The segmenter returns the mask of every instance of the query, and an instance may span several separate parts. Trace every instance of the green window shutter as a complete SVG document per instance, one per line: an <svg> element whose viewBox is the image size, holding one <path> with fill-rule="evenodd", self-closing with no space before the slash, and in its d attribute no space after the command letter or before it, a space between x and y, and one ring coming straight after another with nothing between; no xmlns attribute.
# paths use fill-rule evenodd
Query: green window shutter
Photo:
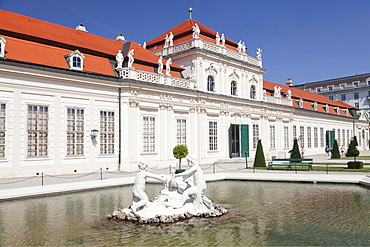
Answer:
<svg viewBox="0 0 370 247"><path fill-rule="evenodd" d="M245 153L247 152L247 157L249 157L249 125L241 125L241 155L242 157L246 157Z"/></svg>
<svg viewBox="0 0 370 247"><path fill-rule="evenodd" d="M228 132L229 148L229 157L232 158L232 131L233 125L230 125L229 128Z"/></svg>

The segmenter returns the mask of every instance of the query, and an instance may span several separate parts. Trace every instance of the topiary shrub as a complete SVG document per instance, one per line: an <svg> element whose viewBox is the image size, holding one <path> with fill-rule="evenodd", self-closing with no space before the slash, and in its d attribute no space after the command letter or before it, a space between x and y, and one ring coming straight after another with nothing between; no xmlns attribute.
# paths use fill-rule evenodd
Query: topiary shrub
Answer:
<svg viewBox="0 0 370 247"><path fill-rule="evenodd" d="M298 141L295 137L294 141L293 148L290 153L290 158L293 159L302 159L298 144Z"/></svg>
<svg viewBox="0 0 370 247"><path fill-rule="evenodd" d="M189 152L188 151L188 147L185 145L178 145L173 148L173 154L176 159L179 159L179 169L181 169L181 159L186 157L187 156Z"/></svg>
<svg viewBox="0 0 370 247"><path fill-rule="evenodd" d="M331 154L331 158L334 159L339 159L341 157L340 154L337 140L334 140L333 148L332 149Z"/></svg>
<svg viewBox="0 0 370 247"><path fill-rule="evenodd" d="M359 161L349 161L351 162L347 162L348 169L362 169L363 167L363 162Z"/></svg>
<svg viewBox="0 0 370 247"><path fill-rule="evenodd" d="M351 140L348 146L348 148L345 154L346 157L352 157L357 156L360 154L354 155L353 151L354 152L357 153L357 151L358 151L356 147L358 146L357 138L355 135Z"/></svg>
<svg viewBox="0 0 370 247"><path fill-rule="evenodd" d="M255 157L254 162L254 167L266 167L266 163L263 149L262 145L261 140L258 140L257 148Z"/></svg>

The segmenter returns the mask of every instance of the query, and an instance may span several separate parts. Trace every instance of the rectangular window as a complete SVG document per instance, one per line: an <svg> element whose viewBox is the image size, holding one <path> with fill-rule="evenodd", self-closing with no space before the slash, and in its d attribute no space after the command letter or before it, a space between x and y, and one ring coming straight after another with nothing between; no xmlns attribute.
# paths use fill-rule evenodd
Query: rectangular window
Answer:
<svg viewBox="0 0 370 247"><path fill-rule="evenodd" d="M368 97L370 97L370 91L368 91Z"/></svg>
<svg viewBox="0 0 370 247"><path fill-rule="evenodd" d="M289 128L288 126L284 126L284 148L289 148Z"/></svg>
<svg viewBox="0 0 370 247"><path fill-rule="evenodd" d="M345 131L343 128L342 133L342 145L346 145L345 136Z"/></svg>
<svg viewBox="0 0 370 247"><path fill-rule="evenodd" d="M297 139L297 128L294 124L293 129L293 140L296 139Z"/></svg>
<svg viewBox="0 0 370 247"><path fill-rule="evenodd" d="M323 147L325 146L324 137L325 139L324 132L324 128L320 128L320 146Z"/></svg>
<svg viewBox="0 0 370 247"><path fill-rule="evenodd" d="M114 154L115 150L115 141L114 143L115 137L114 139L115 133L115 115L113 111L100 111L100 154Z"/></svg>
<svg viewBox="0 0 370 247"><path fill-rule="evenodd" d="M318 146L318 128L316 127L314 127L314 147L317 148Z"/></svg>
<svg viewBox="0 0 370 247"><path fill-rule="evenodd" d="M341 89L345 89L346 88L346 84L339 84L340 88Z"/></svg>
<svg viewBox="0 0 370 247"><path fill-rule="evenodd" d="M153 117L143 117L143 151L144 153L155 152L155 118Z"/></svg>
<svg viewBox="0 0 370 247"><path fill-rule="evenodd" d="M347 143L346 144L348 145L350 141L350 133L348 129L347 132Z"/></svg>
<svg viewBox="0 0 370 247"><path fill-rule="evenodd" d="M67 155L83 155L84 153L84 110L82 109L71 108L67 108Z"/></svg>
<svg viewBox="0 0 370 247"><path fill-rule="evenodd" d="M328 91L333 91L333 86L327 86Z"/></svg>
<svg viewBox="0 0 370 247"><path fill-rule="evenodd" d="M275 148L275 126L271 125L270 126L270 148L273 149Z"/></svg>
<svg viewBox="0 0 370 247"><path fill-rule="evenodd" d="M32 105L28 105L28 110L27 133L28 138L27 151L27 157L44 157L48 155L48 107L46 106Z"/></svg>
<svg viewBox="0 0 370 247"><path fill-rule="evenodd" d="M0 158L4 158L5 156L5 139L6 121L6 104L4 103L0 103Z"/></svg>
<svg viewBox="0 0 370 247"><path fill-rule="evenodd" d="M346 94L341 94L341 101L345 101L346 99Z"/></svg>
<svg viewBox="0 0 370 247"><path fill-rule="evenodd" d="M257 124L253 124L253 149L256 149L257 147L258 142L259 138L259 126Z"/></svg>
<svg viewBox="0 0 370 247"><path fill-rule="evenodd" d="M210 151L214 151L218 149L217 144L217 122L213 121L210 121L209 124L209 149Z"/></svg>
<svg viewBox="0 0 370 247"><path fill-rule="evenodd" d="M359 87L359 82L353 82L353 87Z"/></svg>
<svg viewBox="0 0 370 247"><path fill-rule="evenodd" d="M177 131L176 135L177 139L177 145L186 145L186 119L177 119Z"/></svg>
<svg viewBox="0 0 370 247"><path fill-rule="evenodd" d="M316 90L316 92L320 93L322 88L321 87L317 87Z"/></svg>
<svg viewBox="0 0 370 247"><path fill-rule="evenodd" d="M360 93L356 92L354 94L354 99L359 99L359 94Z"/></svg>
<svg viewBox="0 0 370 247"><path fill-rule="evenodd" d="M338 136L337 143L339 147L341 143L341 133L340 129L337 130Z"/></svg>
<svg viewBox="0 0 370 247"><path fill-rule="evenodd" d="M333 100L333 96L329 96L327 97L331 100Z"/></svg>
<svg viewBox="0 0 370 247"><path fill-rule="evenodd" d="M311 134L311 127L307 127L307 147L310 148L312 147L312 142L311 137L312 139Z"/></svg>
<svg viewBox="0 0 370 247"><path fill-rule="evenodd" d="M304 147L305 143L304 142L304 126L300 126L300 134L299 138L300 146L303 147Z"/></svg>
<svg viewBox="0 0 370 247"><path fill-rule="evenodd" d="M359 131L358 134L358 142L359 146L363 145L361 143L361 131Z"/></svg>

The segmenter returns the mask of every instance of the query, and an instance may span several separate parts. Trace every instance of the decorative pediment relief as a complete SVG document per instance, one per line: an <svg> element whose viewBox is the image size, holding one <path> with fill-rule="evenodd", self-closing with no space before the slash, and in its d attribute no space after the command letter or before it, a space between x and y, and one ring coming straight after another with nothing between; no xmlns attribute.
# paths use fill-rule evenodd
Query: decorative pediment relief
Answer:
<svg viewBox="0 0 370 247"><path fill-rule="evenodd" d="M240 77L236 72L235 68L233 71L229 76L231 81L237 81Z"/></svg>
<svg viewBox="0 0 370 247"><path fill-rule="evenodd" d="M255 75L253 75L251 79L249 81L250 84L258 84L258 80L257 80Z"/></svg>
<svg viewBox="0 0 370 247"><path fill-rule="evenodd" d="M215 67L213 63L212 64L211 62L210 67L208 67L205 71L210 75L217 75L218 71Z"/></svg>

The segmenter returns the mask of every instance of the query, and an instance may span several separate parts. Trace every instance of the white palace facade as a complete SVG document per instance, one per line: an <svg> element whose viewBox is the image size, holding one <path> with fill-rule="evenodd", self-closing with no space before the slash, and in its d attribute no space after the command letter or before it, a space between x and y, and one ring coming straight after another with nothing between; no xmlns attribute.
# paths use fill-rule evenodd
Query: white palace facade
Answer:
<svg viewBox="0 0 370 247"><path fill-rule="evenodd" d="M86 31L83 25L73 29L10 12L0 10L0 173L2 178L32 176L39 171L51 175L93 172L101 168L110 170L135 171L139 160L145 159L153 169L176 166L177 162L172 153L173 147L179 144L187 145L190 153L201 165L235 160L242 161L246 155L251 162L254 158L257 141L261 138L266 157L287 157L296 137L309 155L323 153L326 145L332 145L334 139L345 146L355 134L363 131L367 134L360 141L359 150L368 148L368 122L362 119L358 109L343 102L330 100L324 96L302 90L286 85L265 81L260 49L255 58L248 54L243 42L237 43L191 19L187 20L142 46L134 42L126 42L121 34L114 40L97 36Z"/></svg>

